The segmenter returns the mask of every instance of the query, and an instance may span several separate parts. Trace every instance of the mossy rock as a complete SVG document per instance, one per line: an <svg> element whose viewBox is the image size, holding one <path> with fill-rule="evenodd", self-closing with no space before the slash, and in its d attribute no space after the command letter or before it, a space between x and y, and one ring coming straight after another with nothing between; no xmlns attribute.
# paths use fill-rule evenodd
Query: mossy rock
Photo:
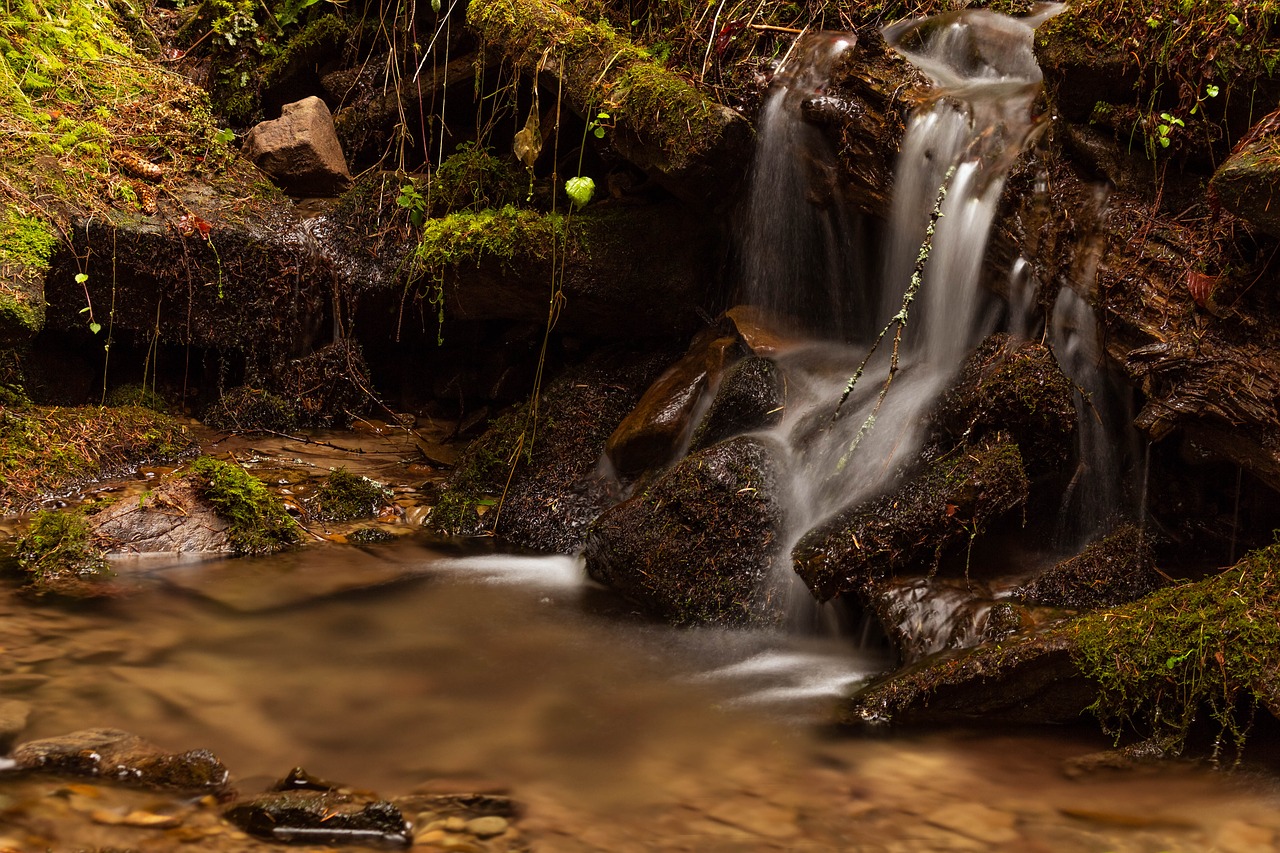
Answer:
<svg viewBox="0 0 1280 853"><path fill-rule="evenodd" d="M13 208L4 208L0 216L0 347L9 347L31 339L44 326L45 314L43 284L57 240L50 226L41 218L25 215Z"/></svg>
<svg viewBox="0 0 1280 853"><path fill-rule="evenodd" d="M388 506L392 498L391 490L374 480L352 474L343 467L330 472L315 493L311 501L316 517L326 521L344 522L374 517L382 507Z"/></svg>
<svg viewBox="0 0 1280 853"><path fill-rule="evenodd" d="M873 582L910 570L928 571L936 568L946 551L971 542L992 525L1024 505L1030 491L1019 448L1006 436L996 433L975 447L964 446L926 461L922 471L887 494L842 511L804 535L791 552L796 570L819 600L825 601L845 593L868 595Z"/></svg>
<svg viewBox="0 0 1280 853"><path fill-rule="evenodd" d="M39 594L52 594L79 598L100 595L106 590L100 582L111 575L102 545L94 537L83 513L75 511L42 511L34 514L26 533L18 542L15 549L19 568L26 574L30 586Z"/></svg>
<svg viewBox="0 0 1280 853"><path fill-rule="evenodd" d="M637 354L615 349L602 351L582 365L570 369L546 387L535 404L528 403L499 417L463 454L427 523L436 532L448 535L496 534L512 544L569 554L580 547L588 524L605 508L618 500L614 485L597 470L608 437L671 357L670 353Z"/></svg>
<svg viewBox="0 0 1280 853"><path fill-rule="evenodd" d="M1035 342L1015 340L1006 334L995 334L986 339L967 360L957 381L943 399L935 416L935 423L951 438L973 443L996 431L1007 433L1018 445L1028 474L1033 476L1058 470L1070 454L1077 423L1073 384L1061 370L1048 347Z"/></svg>
<svg viewBox="0 0 1280 853"><path fill-rule="evenodd" d="M1225 208L1274 236L1280 236L1280 110L1276 110L1257 124L1246 138L1237 145L1230 157L1215 171L1209 188Z"/></svg>
<svg viewBox="0 0 1280 853"><path fill-rule="evenodd" d="M773 575L777 561L785 514L778 492L780 451L769 443L749 436L728 440L683 459L640 494L606 511L592 525L586 540L584 555L590 576L621 593L657 617L676 624L736 624L771 623L780 618Z"/></svg>
<svg viewBox="0 0 1280 853"><path fill-rule="evenodd" d="M189 472L199 496L213 505L218 514L230 524L228 531L232 547L238 555L269 554L289 548L299 543L301 536L297 525L285 510L279 498L269 492L265 484L238 465L207 456L201 456L192 463Z"/></svg>
<svg viewBox="0 0 1280 853"><path fill-rule="evenodd" d="M1018 589L1016 595L1027 603L1084 610L1092 610L1124 604L1140 599L1164 585L1165 581L1156 568L1149 536L1134 525L1128 524L1086 547L1082 553L1057 564Z"/></svg>
<svg viewBox="0 0 1280 853"><path fill-rule="evenodd" d="M1280 718L1280 620L1280 544L1252 552L1230 569L1201 581L1165 588L1134 603L1088 615L1061 629L1074 645L1074 656L1081 671L1098 685L1101 694L1091 709L1115 737L1130 732L1165 743L1170 754L1181 752L1192 724L1205 717L1222 732L1221 742L1241 745L1250 726L1253 703L1258 702Z"/></svg>

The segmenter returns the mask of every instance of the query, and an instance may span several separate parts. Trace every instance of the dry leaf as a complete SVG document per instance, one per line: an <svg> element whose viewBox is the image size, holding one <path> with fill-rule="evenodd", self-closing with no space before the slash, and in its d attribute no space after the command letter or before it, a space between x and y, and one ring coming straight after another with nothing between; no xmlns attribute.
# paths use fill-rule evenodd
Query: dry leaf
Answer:
<svg viewBox="0 0 1280 853"><path fill-rule="evenodd" d="M91 817L97 823L106 825L164 829L174 828L182 825L182 819L174 816L140 811L135 811L122 815L116 812L104 810L92 812Z"/></svg>
<svg viewBox="0 0 1280 853"><path fill-rule="evenodd" d="M543 146L543 141L540 129L538 110L538 105L536 101L531 107L524 128L515 134L513 145L513 151L526 168L532 170Z"/></svg>

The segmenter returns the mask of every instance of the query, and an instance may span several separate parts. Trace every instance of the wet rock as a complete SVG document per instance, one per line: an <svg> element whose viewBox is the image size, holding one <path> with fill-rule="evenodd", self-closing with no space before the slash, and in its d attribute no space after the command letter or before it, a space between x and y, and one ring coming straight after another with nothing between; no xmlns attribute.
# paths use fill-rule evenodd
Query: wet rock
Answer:
<svg viewBox="0 0 1280 853"><path fill-rule="evenodd" d="M1074 757L1064 761L1062 768L1064 775L1073 780L1105 772L1110 773L1167 769L1169 761L1175 755L1169 749L1173 744L1152 739L1122 747Z"/></svg>
<svg viewBox="0 0 1280 853"><path fill-rule="evenodd" d="M374 384L360 343L349 337L328 344L308 354L276 366L267 382L269 388L291 403L303 425L315 427L349 426L354 418L367 411L377 401L369 390Z"/></svg>
<svg viewBox="0 0 1280 853"><path fill-rule="evenodd" d="M492 531L512 544L567 554L579 548L587 526L603 509L619 500L617 483L597 467L609 434L636 403L644 389L671 359L668 353L637 355L616 350L602 352L548 385L537 402L537 435L530 433L530 404L501 416L465 451L427 523L432 530L449 535L471 535Z"/></svg>
<svg viewBox="0 0 1280 853"><path fill-rule="evenodd" d="M960 652L941 653L868 685L844 702L837 716L843 724L853 726L892 724L933 724L975 721L1018 723L1059 723L1077 720L1097 696L1097 688L1080 674L1073 661L1074 643L1064 634L1044 634L1001 645L982 646Z"/></svg>
<svg viewBox="0 0 1280 853"><path fill-rule="evenodd" d="M1276 110L1261 120L1233 150L1230 156L1215 172L1210 183L1210 190L1216 194L1223 207L1271 234L1280 236L1280 110Z"/></svg>
<svg viewBox="0 0 1280 853"><path fill-rule="evenodd" d="M178 553L229 553L233 550L229 533L230 523L219 516L213 506L199 498L192 483L185 479L162 484L138 499L117 502L89 519L94 535L104 543L110 553L123 554L170 552Z"/></svg>
<svg viewBox="0 0 1280 853"><path fill-rule="evenodd" d="M694 432L690 446L691 451L701 450L727 438L755 430L768 428L781 420L785 406L785 383L783 375L773 360L756 356L751 356L737 363L726 372L708 411Z"/></svg>
<svg viewBox="0 0 1280 853"><path fill-rule="evenodd" d="M751 305L738 305L726 311L723 317L733 324L733 329L751 353L758 356L767 357L775 355L795 342L797 338L799 324L795 320L789 321L759 307Z"/></svg>
<svg viewBox="0 0 1280 853"><path fill-rule="evenodd" d="M291 194L302 196L334 196L350 185L351 177L334 128L333 118L323 100L314 96L282 106L281 118L262 122L252 128L245 139L243 153Z"/></svg>
<svg viewBox="0 0 1280 853"><path fill-rule="evenodd" d="M294 790L267 794L233 805L224 814L228 820L254 836L277 841L319 844L358 844L408 846L410 842L409 827L400 810L390 802L328 791Z"/></svg>
<svg viewBox="0 0 1280 853"><path fill-rule="evenodd" d="M991 594L984 584L959 578L922 577L899 577L872 584L865 593L871 611L885 631L890 642L897 650L900 661L909 664L935 652L969 647L977 644L983 637L983 625L988 622Z"/></svg>
<svg viewBox="0 0 1280 853"><path fill-rule="evenodd" d="M26 727L32 708L30 703L14 699L0 699L0 753L8 754L14 742Z"/></svg>
<svg viewBox="0 0 1280 853"><path fill-rule="evenodd" d="M616 428L606 443L606 453L620 476L630 478L668 463L683 449L693 426L693 417L698 410L708 389L718 385L726 365L741 354L738 339L715 326L697 335L685 355L661 375L646 391L636 406Z"/></svg>
<svg viewBox="0 0 1280 853"><path fill-rule="evenodd" d="M777 495L776 451L767 441L741 436L687 457L640 494L600 515L589 531L584 552L589 574L658 616L675 623L750 623L772 619L769 580L777 557L775 553L784 511Z"/></svg>
<svg viewBox="0 0 1280 853"><path fill-rule="evenodd" d="M988 612L983 628L982 637L983 642L994 643L1003 640L1032 626L1033 620L1024 608L1009 601L1001 601L993 605Z"/></svg>
<svg viewBox="0 0 1280 853"><path fill-rule="evenodd" d="M165 753L158 747L132 734L116 729L99 728L84 730L61 736L23 743L12 755L17 770L75 776L88 776L141 787L195 792L222 790L228 781L228 771L212 753L206 750L194 750L179 754Z"/></svg>
<svg viewBox="0 0 1280 853"><path fill-rule="evenodd" d="M1072 384L1059 367L1050 350L1040 343L1014 340L1007 334L996 334L987 338L967 360L958 380L944 398L935 417L936 424L949 436L972 443L997 430L1007 432L1018 445L1028 474L1033 476L1057 469L1065 462L1071 449L1077 421Z"/></svg>
<svg viewBox="0 0 1280 853"><path fill-rule="evenodd" d="M936 567L946 549L969 542L989 526L1026 503L1029 486L1017 445L997 433L978 446L960 449L926 460L923 471L890 493L842 511L804 535L791 552L797 572L819 600L825 601L847 592L867 594L872 583L908 570Z"/></svg>
<svg viewBox="0 0 1280 853"><path fill-rule="evenodd" d="M1028 603L1087 610L1111 607L1135 601L1163 586L1166 581L1156 569L1149 537L1135 526L1128 524L1089 546L1080 554L1057 564L1020 588L1015 594Z"/></svg>

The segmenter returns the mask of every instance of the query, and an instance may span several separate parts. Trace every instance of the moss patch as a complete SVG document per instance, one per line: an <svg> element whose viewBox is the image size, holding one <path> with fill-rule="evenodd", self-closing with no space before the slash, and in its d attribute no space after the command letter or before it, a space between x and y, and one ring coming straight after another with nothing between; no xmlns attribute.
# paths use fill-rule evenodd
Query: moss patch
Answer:
<svg viewBox="0 0 1280 853"><path fill-rule="evenodd" d="M264 390L243 386L230 391L208 409L203 416L203 421L211 428L228 432L291 432L298 427L298 412L292 404L278 396Z"/></svg>
<svg viewBox="0 0 1280 853"><path fill-rule="evenodd" d="M130 406L115 408L33 408L22 410L0 407L0 512L13 512L31 508L44 495L124 470L143 462L172 461L192 451L194 443L189 433L171 418L148 409Z"/></svg>
<svg viewBox="0 0 1280 853"><path fill-rule="evenodd" d="M391 503L392 491L374 480L352 474L342 467L330 473L314 495L313 502L316 516L324 520L341 522L373 517L383 507Z"/></svg>
<svg viewBox="0 0 1280 853"><path fill-rule="evenodd" d="M43 325L45 313L42 286L56 241L50 226L39 217L24 214L15 208L5 208L0 219L0 346L36 335Z"/></svg>
<svg viewBox="0 0 1280 853"><path fill-rule="evenodd" d="M1182 750L1190 727L1205 709L1226 736L1240 744L1248 728L1245 697L1275 695L1280 661L1280 544L1252 553L1228 571L1209 579L1161 590L1133 604L1085 617L1065 629L1076 645L1077 664L1102 690L1092 709L1108 731L1117 738L1128 732L1163 743L1174 755Z"/></svg>
<svg viewBox="0 0 1280 853"><path fill-rule="evenodd" d="M103 549L93 538L83 514L70 511L42 511L33 516L26 535L17 543L16 552L19 567L28 575L31 582L41 591L53 591L77 587L81 584L98 580L110 574Z"/></svg>
<svg viewBox="0 0 1280 853"><path fill-rule="evenodd" d="M241 555L274 553L297 544L301 537L296 524L287 513L279 499L269 492L264 483L237 465L202 455L193 462L190 471L200 497L212 504L219 515L230 524L228 531L234 551Z"/></svg>

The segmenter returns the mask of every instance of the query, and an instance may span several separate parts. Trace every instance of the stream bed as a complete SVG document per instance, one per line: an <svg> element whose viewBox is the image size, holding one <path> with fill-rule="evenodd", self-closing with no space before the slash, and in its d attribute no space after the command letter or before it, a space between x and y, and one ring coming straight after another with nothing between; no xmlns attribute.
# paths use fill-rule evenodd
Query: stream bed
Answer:
<svg viewBox="0 0 1280 853"><path fill-rule="evenodd" d="M1082 851L1269 850L1280 827L1280 790L1271 777L1163 764L1157 770L1063 775L1063 761L1108 746L1088 730L946 732L866 738L831 732L823 723L836 697L886 664L841 637L823 640L757 631L679 630L645 621L610 593L587 584L574 558L447 553L412 537L370 548L328 545L269 558L154 567L130 580L125 596L76 607L33 605L8 587L0 591L0 696L29 702L32 716L23 740L105 725L128 730L173 751L208 747L230 768L236 789L255 794L299 764L314 774L388 796L441 788L506 791L525 805L518 845L473 840L423 849L531 849L552 851L955 850ZM218 823L216 808L138 792L32 778L0 779L0 850L72 850L106 846L165 851L199 839L199 849L254 850L270 848ZM113 825L101 815L141 808L179 821L152 828Z"/></svg>

